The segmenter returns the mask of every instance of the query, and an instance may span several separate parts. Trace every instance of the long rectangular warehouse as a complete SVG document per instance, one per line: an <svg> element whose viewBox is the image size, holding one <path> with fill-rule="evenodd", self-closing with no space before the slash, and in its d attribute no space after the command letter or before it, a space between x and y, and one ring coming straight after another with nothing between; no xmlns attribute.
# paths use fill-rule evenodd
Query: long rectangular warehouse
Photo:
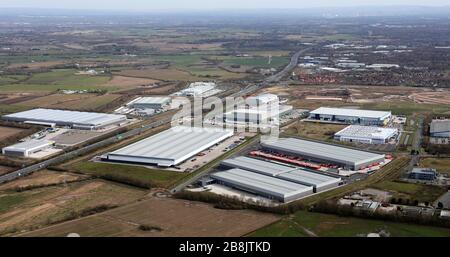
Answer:
<svg viewBox="0 0 450 257"><path fill-rule="evenodd" d="M322 107L310 112L309 120L315 120L329 122L333 122L349 124L372 125L381 126L386 125L392 115L391 112L381 111L364 110L356 109L334 108Z"/></svg>
<svg viewBox="0 0 450 257"><path fill-rule="evenodd" d="M293 167L257 159L242 156L226 160L221 162L221 165L231 168L238 168L258 173L264 175L272 176L281 179L314 187L314 191L319 192L339 186L341 179L337 177L329 176L317 173L317 172L298 167Z"/></svg>
<svg viewBox="0 0 450 257"><path fill-rule="evenodd" d="M182 127L174 127L150 137L108 154L106 159L112 161L147 164L167 167L176 165L226 139L233 136L233 130Z"/></svg>
<svg viewBox="0 0 450 257"><path fill-rule="evenodd" d="M378 164L384 161L386 155L382 154L379 154L342 147L328 144L293 138L284 138L273 141L263 142L260 144L265 148L274 151L297 155L309 160L332 164L336 164L348 169L354 170L358 170L366 168L372 165Z"/></svg>
<svg viewBox="0 0 450 257"><path fill-rule="evenodd" d="M24 142L23 142L6 147L2 148L2 153L5 155L12 156L29 157L30 155L46 149L49 148L54 145L54 141L42 140L32 140Z"/></svg>
<svg viewBox="0 0 450 257"><path fill-rule="evenodd" d="M257 194L271 199L275 199L284 202L289 202L309 195L313 193L313 187L300 184L276 178L240 169L230 169L232 170L223 171L212 174L210 177L225 185L245 191Z"/></svg>
<svg viewBox="0 0 450 257"><path fill-rule="evenodd" d="M20 122L30 122L53 123L59 126L68 126L79 129L100 129L114 124L118 124L126 121L127 117L123 115L118 115L101 113L97 113L73 111L37 108L35 109L3 116L2 119L9 121Z"/></svg>

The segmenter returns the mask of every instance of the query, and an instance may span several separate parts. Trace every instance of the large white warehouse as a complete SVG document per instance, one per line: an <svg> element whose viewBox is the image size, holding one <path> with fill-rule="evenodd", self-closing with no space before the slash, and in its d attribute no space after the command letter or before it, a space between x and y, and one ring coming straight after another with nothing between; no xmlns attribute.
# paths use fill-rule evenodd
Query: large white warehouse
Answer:
<svg viewBox="0 0 450 257"><path fill-rule="evenodd" d="M23 142L3 148L1 152L5 155L12 156L24 157L28 157L33 154L44 150L49 148L53 146L55 142L51 141L43 140L31 140L29 141Z"/></svg>
<svg viewBox="0 0 450 257"><path fill-rule="evenodd" d="M319 192L339 186L342 178L321 174L314 171L299 167L294 167L262 160L242 156L222 161L221 165L230 168L238 168L281 179L313 187L315 192Z"/></svg>
<svg viewBox="0 0 450 257"><path fill-rule="evenodd" d="M384 144L389 142L389 140L397 136L399 132L397 128L386 128L369 126L351 125L336 133L334 137L337 140L344 142L355 142L371 144Z"/></svg>
<svg viewBox="0 0 450 257"><path fill-rule="evenodd" d="M232 136L234 132L230 130L184 127L174 127L150 137L108 154L106 159L110 161L156 165L164 167L168 167L176 165L222 141Z"/></svg>
<svg viewBox="0 0 450 257"><path fill-rule="evenodd" d="M315 110L310 112L309 120L314 120L326 122L330 122L350 124L371 125L379 126L383 126L387 124L391 118L392 115L391 112L380 111L364 110L356 109L334 108L321 107L321 108Z"/></svg>
<svg viewBox="0 0 450 257"><path fill-rule="evenodd" d="M230 187L263 196L272 199L278 200L282 202L289 202L309 195L313 193L313 187L300 184L272 177L241 169L232 169L230 170L217 172L212 174L211 177L220 183Z"/></svg>
<svg viewBox="0 0 450 257"><path fill-rule="evenodd" d="M168 97L140 97L133 100L126 105L128 106L137 109L161 109L165 106L170 104L172 98Z"/></svg>
<svg viewBox="0 0 450 257"><path fill-rule="evenodd" d="M335 164L347 169L355 170L360 170L384 162L385 158L385 154L378 154L370 152L362 151L349 148L311 141L293 138L281 138L274 141L262 142L261 145L266 149L270 151L275 151L288 154L292 154L303 157L305 159L322 163Z"/></svg>
<svg viewBox="0 0 450 257"><path fill-rule="evenodd" d="M45 125L46 124L53 123L59 126L69 126L78 129L90 129L88 130L100 129L111 125L123 123L127 120L127 117L123 115L119 115L99 113L84 112L60 110L37 108L39 109L35 109L17 113L3 116L2 119L9 121L20 122L33 122L37 124L41 123Z"/></svg>

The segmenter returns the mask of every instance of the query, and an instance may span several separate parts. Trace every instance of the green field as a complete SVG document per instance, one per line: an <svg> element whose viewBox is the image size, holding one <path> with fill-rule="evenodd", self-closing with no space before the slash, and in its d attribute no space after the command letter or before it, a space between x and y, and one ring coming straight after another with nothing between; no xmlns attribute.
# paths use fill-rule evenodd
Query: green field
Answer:
<svg viewBox="0 0 450 257"><path fill-rule="evenodd" d="M445 175L450 176L450 158L423 158L425 159L421 159L420 164L421 167L429 168L433 168L437 170L438 172L442 174L447 174Z"/></svg>
<svg viewBox="0 0 450 257"><path fill-rule="evenodd" d="M166 188L172 185L187 174L170 171L151 169L143 167L137 166L90 162L82 162L77 164L73 167L76 171L81 173L114 179L114 180L127 182L128 181L135 182L152 187L157 187Z"/></svg>
<svg viewBox="0 0 450 257"><path fill-rule="evenodd" d="M390 236L397 237L446 237L450 236L450 229L435 227L382 221L345 217L341 217L334 215L314 213L304 211L300 211L294 215L287 217L280 221L268 226L254 232L249 236L260 237L272 236L281 237L302 237L309 236L332 237L348 237L363 236L369 233L375 233L383 230L390 233Z"/></svg>
<svg viewBox="0 0 450 257"><path fill-rule="evenodd" d="M383 181L371 186L375 188L388 191L392 193L394 198L402 198L403 200L408 199L412 201L427 202L431 203L437 199L444 193L447 191L445 188L434 186L419 184L408 183L404 182L390 181Z"/></svg>
<svg viewBox="0 0 450 257"><path fill-rule="evenodd" d="M65 69L60 70L54 70L50 72L38 73L34 74L28 79L17 84L8 84L0 85L0 91L11 92L51 92L59 89L74 90L105 89L107 88L102 86L110 80L110 76L102 76L76 75L77 70ZM108 88L109 90L113 90L115 88Z"/></svg>
<svg viewBox="0 0 450 257"><path fill-rule="evenodd" d="M397 102L382 102L363 104L362 108L365 109L381 110L392 111L393 114L400 115L411 115L414 113L425 113L430 112L436 114L441 114L446 113L450 111L450 106L442 105L438 105L422 104L410 102L403 102L399 101Z"/></svg>
<svg viewBox="0 0 450 257"><path fill-rule="evenodd" d="M22 106L12 105L0 104L0 115L3 115L17 112L24 111L30 109L30 107L26 107Z"/></svg>
<svg viewBox="0 0 450 257"><path fill-rule="evenodd" d="M219 59L223 60L223 64L228 65L237 65L253 67L270 68L279 68L279 67L287 65L289 63L290 59L289 57L277 56L273 56L270 64L268 63L269 59L268 57L224 57Z"/></svg>
<svg viewBox="0 0 450 257"><path fill-rule="evenodd" d="M25 198L22 194L13 194L9 195L6 195L0 196L0 213L4 211L14 207L14 206L18 205L26 200L26 196Z"/></svg>

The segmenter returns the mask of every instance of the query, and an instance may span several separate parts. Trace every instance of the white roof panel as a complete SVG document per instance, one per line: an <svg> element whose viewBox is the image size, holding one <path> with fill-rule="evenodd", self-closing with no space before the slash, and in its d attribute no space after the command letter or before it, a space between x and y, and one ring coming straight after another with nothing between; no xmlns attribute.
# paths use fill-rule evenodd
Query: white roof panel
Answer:
<svg viewBox="0 0 450 257"><path fill-rule="evenodd" d="M391 115L391 112L379 111L365 110L355 109L335 108L321 107L309 113L312 113L310 114L328 115L343 116L362 117L369 118L382 119L387 117Z"/></svg>

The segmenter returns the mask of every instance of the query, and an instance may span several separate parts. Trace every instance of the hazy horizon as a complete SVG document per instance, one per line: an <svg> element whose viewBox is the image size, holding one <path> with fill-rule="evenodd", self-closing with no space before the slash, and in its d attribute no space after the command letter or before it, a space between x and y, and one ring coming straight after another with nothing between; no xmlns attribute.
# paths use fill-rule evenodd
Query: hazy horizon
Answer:
<svg viewBox="0 0 450 257"><path fill-rule="evenodd" d="M215 1L201 0L192 0L188 1L178 0L167 0L163 2L150 3L142 0L129 0L125 2L117 0L106 0L90 1L84 0L72 1L40 0L39 2L28 0L4 0L0 2L0 8L19 8L42 9L73 9L96 10L111 10L134 11L171 10L196 10L219 9L294 9L317 8L353 7L376 6L414 6L437 7L450 5L450 0L431 0L427 1L409 0L364 0L360 1L354 0L339 0L335 1L329 0L307 1L303 0L281 0L277 1L265 0L219 0Z"/></svg>

